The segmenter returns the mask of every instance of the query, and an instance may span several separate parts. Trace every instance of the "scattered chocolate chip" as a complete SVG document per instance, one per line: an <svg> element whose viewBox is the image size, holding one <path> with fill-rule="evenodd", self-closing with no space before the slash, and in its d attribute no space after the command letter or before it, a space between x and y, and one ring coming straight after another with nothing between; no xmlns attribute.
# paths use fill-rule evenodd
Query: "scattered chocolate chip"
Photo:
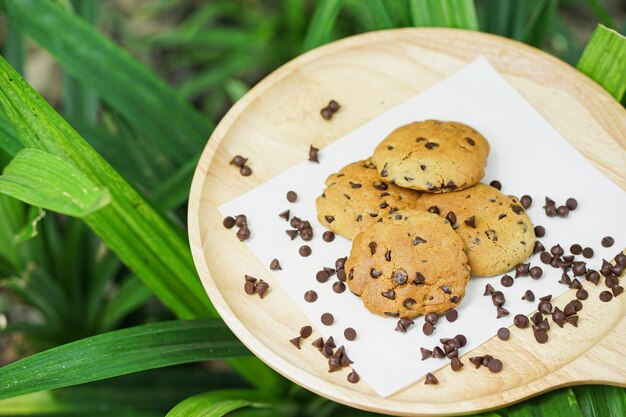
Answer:
<svg viewBox="0 0 626 417"><path fill-rule="evenodd" d="M486 284L483 296L488 296L493 295L495 291L492 285L490 284Z"/></svg>
<svg viewBox="0 0 626 417"><path fill-rule="evenodd" d="M540 252L545 251L545 247L544 246L540 241L536 240L534 246L533 250L533 254L542 253Z"/></svg>
<svg viewBox="0 0 626 417"><path fill-rule="evenodd" d="M233 217L229 216L228 216L223 219L223 225L226 229L230 229L235 226L235 220Z"/></svg>
<svg viewBox="0 0 626 417"><path fill-rule="evenodd" d="M585 247L582 251L582 255L586 258L588 259L593 257L594 256L594 252L592 248L588 247Z"/></svg>
<svg viewBox="0 0 626 417"><path fill-rule="evenodd" d="M335 293L342 293L345 291L346 287L347 286L343 283L345 282L337 281L334 284L333 282L332 288Z"/></svg>
<svg viewBox="0 0 626 417"><path fill-rule="evenodd" d="M481 366L483 361L483 357L481 356L475 356L477 357L473 357L469 358L469 360L476 368L477 369Z"/></svg>
<svg viewBox="0 0 626 417"><path fill-rule="evenodd" d="M279 214L279 218L280 217L286 220L289 220L290 212L290 210L285 210Z"/></svg>
<svg viewBox="0 0 626 417"><path fill-rule="evenodd" d="M425 385L433 385L438 384L438 379L431 373L427 373L425 379Z"/></svg>
<svg viewBox="0 0 626 417"><path fill-rule="evenodd" d="M503 364L501 360L497 359L492 359L489 363L488 368L490 372L494 373L498 373L502 370L503 366Z"/></svg>
<svg viewBox="0 0 626 417"><path fill-rule="evenodd" d="M335 348L336 346L336 345L332 336L328 338L325 344L325 346L327 346L331 348Z"/></svg>
<svg viewBox="0 0 626 417"><path fill-rule="evenodd" d="M463 363L457 358L459 357L453 357L451 360L451 368L454 372L458 372L463 366Z"/></svg>
<svg viewBox="0 0 626 417"><path fill-rule="evenodd" d="M236 155L230 162L230 164L240 168L244 166L247 161L247 158L245 158L240 155Z"/></svg>
<svg viewBox="0 0 626 417"><path fill-rule="evenodd" d="M548 340L548 335L546 331L542 330L539 330L535 332L534 335L536 341L541 344L545 344Z"/></svg>
<svg viewBox="0 0 626 417"><path fill-rule="evenodd" d="M448 322L453 322L457 320L459 315L457 310L453 309L451 309L445 313L445 316Z"/></svg>
<svg viewBox="0 0 626 417"><path fill-rule="evenodd" d="M613 295L613 296L617 296L623 293L624 292L624 288L622 286L618 285L614 285L611 289L612 289Z"/></svg>
<svg viewBox="0 0 626 417"><path fill-rule="evenodd" d="M434 327L431 323L425 322L422 329L424 334L428 336L433 334L434 329Z"/></svg>
<svg viewBox="0 0 626 417"><path fill-rule="evenodd" d="M599 296L599 299L604 302L609 302L613 298L613 294L609 291L602 291Z"/></svg>
<svg viewBox="0 0 626 417"><path fill-rule="evenodd" d="M568 216L570 210L565 206L559 206L557 209L557 215L560 217L564 218Z"/></svg>
<svg viewBox="0 0 626 417"><path fill-rule="evenodd" d="M534 293L530 290L527 290L523 296L522 295L522 300L527 300L525 301L533 302L535 301L535 297Z"/></svg>
<svg viewBox="0 0 626 417"><path fill-rule="evenodd" d="M330 313L324 313L323 315L322 313L321 320L322 324L329 326L333 324L334 322L334 318L332 314Z"/></svg>
<svg viewBox="0 0 626 417"><path fill-rule="evenodd" d="M286 195L286 197L288 201L293 203L293 202L297 201L297 199L298 197L296 192L292 191L288 191Z"/></svg>
<svg viewBox="0 0 626 417"><path fill-rule="evenodd" d="M406 333L409 327L413 325L414 321L410 319L406 318L401 318L397 323L395 330L398 331L402 333Z"/></svg>
<svg viewBox="0 0 626 417"><path fill-rule="evenodd" d="M472 216L463 221L465 222L464 223L470 227L475 228L476 228L475 220L475 216Z"/></svg>
<svg viewBox="0 0 626 417"><path fill-rule="evenodd" d="M572 198L569 198L566 200L566 204L565 204L568 209L573 211L574 210L578 207L578 203L576 199Z"/></svg>
<svg viewBox="0 0 626 417"><path fill-rule="evenodd" d="M337 279L342 282L345 282L346 280L346 274L344 269L342 268L343 269L338 269L336 273L337 275Z"/></svg>
<svg viewBox="0 0 626 417"><path fill-rule="evenodd" d="M521 263L516 266L515 271L515 278L528 276L530 267L530 263Z"/></svg>
<svg viewBox="0 0 626 417"><path fill-rule="evenodd" d="M506 309L502 307L497 307L497 317L498 319L506 316L509 315L509 311Z"/></svg>
<svg viewBox="0 0 626 417"><path fill-rule="evenodd" d="M324 283L328 281L329 277L330 276L328 272L324 270L321 270L316 273L316 280L321 283Z"/></svg>
<svg viewBox="0 0 626 417"><path fill-rule="evenodd" d="M542 253L541 251L540 258L541 262L548 265L552 263L553 257L549 252L545 251L543 251Z"/></svg>
<svg viewBox="0 0 626 417"><path fill-rule="evenodd" d="M578 255L582 253L582 249L581 245L577 244L573 244L570 248L570 252L575 255Z"/></svg>
<svg viewBox="0 0 626 417"><path fill-rule="evenodd" d="M296 230L285 230L286 234L293 240L297 237L298 233L298 231Z"/></svg>
<svg viewBox="0 0 626 417"><path fill-rule="evenodd" d="M445 218L449 221L451 225L455 225L457 221L457 220L456 216L454 212L450 211L451 212L448 212Z"/></svg>
<svg viewBox="0 0 626 417"><path fill-rule="evenodd" d="M626 254L622 253L618 253L615 257L614 259L616 263L617 264L623 267L626 267Z"/></svg>
<svg viewBox="0 0 626 417"><path fill-rule="evenodd" d="M251 295L255 293L255 286L254 282L248 281L246 281L244 285L244 290L246 294Z"/></svg>
<svg viewBox="0 0 626 417"><path fill-rule="evenodd" d="M600 279L600 275L597 271L593 270L589 270L585 275L585 279L591 282L595 284L593 285L598 285Z"/></svg>
<svg viewBox="0 0 626 417"><path fill-rule="evenodd" d="M489 185L498 190L501 190L502 188L502 187L501 183L497 180L492 180Z"/></svg>
<svg viewBox="0 0 626 417"><path fill-rule="evenodd" d="M344 330L344 337L349 341L353 341L355 340L357 336L357 332L356 331L354 328L349 327Z"/></svg>
<svg viewBox="0 0 626 417"><path fill-rule="evenodd" d="M431 313L426 314L425 318L425 322L430 324L434 325L438 322L439 316L435 313L431 312Z"/></svg>
<svg viewBox="0 0 626 417"><path fill-rule="evenodd" d="M543 271L540 266L535 266L531 268L530 267L529 273L530 277L534 279L538 279L542 277Z"/></svg>
<svg viewBox="0 0 626 417"><path fill-rule="evenodd" d="M319 149L315 147L312 145L310 145L309 154L309 156L308 160L312 162L319 163L318 156Z"/></svg>
<svg viewBox="0 0 626 417"><path fill-rule="evenodd" d="M245 177L249 176L253 173L252 172L251 168L246 165L245 165L240 168L240 174Z"/></svg>
<svg viewBox="0 0 626 417"><path fill-rule="evenodd" d="M529 323L528 317L522 314L519 314L514 317L514 325L519 328L523 328L522 329L527 327Z"/></svg>
<svg viewBox="0 0 626 417"><path fill-rule="evenodd" d="M536 237L544 237L545 235L545 229L543 226L539 225L538 225L534 227L534 230Z"/></svg>
<svg viewBox="0 0 626 417"><path fill-rule="evenodd" d="M549 206L545 206L545 212L548 217L555 217L557 214L557 210L555 206L553 205L547 205Z"/></svg>
<svg viewBox="0 0 626 417"><path fill-rule="evenodd" d="M237 231L236 235L237 237L240 241L244 241L247 240L250 236L251 233L250 232L249 228L245 225L244 225Z"/></svg>
<svg viewBox="0 0 626 417"><path fill-rule="evenodd" d="M317 294L314 290L309 290L305 292L304 297L305 301L311 303L316 301L318 297Z"/></svg>
<svg viewBox="0 0 626 417"><path fill-rule="evenodd" d="M558 244L557 244L550 249L551 254L555 256L562 256L564 253L564 251L562 247Z"/></svg>
<svg viewBox="0 0 626 417"><path fill-rule="evenodd" d="M501 307L506 302L504 294L500 291L495 291L492 295L492 301L493 305L497 307Z"/></svg>
<svg viewBox="0 0 626 417"><path fill-rule="evenodd" d="M420 350L421 355L421 359L422 361L430 358L433 356L433 352L431 350L421 347Z"/></svg>
<svg viewBox="0 0 626 417"><path fill-rule="evenodd" d="M358 383L360 379L359 375L355 372L357 371L352 370L348 375L347 378L348 382L353 383Z"/></svg>
<svg viewBox="0 0 626 417"><path fill-rule="evenodd" d="M300 344L302 337L299 336L289 340L296 348L301 349Z"/></svg>
<svg viewBox="0 0 626 417"><path fill-rule="evenodd" d="M602 246L608 248L608 247L612 247L614 243L614 238L610 236L605 236L607 237L602 238L601 242Z"/></svg>
<svg viewBox="0 0 626 417"><path fill-rule="evenodd" d="M314 340L311 344L315 347L321 352L324 346L324 342L322 337L317 338L319 339Z"/></svg>
<svg viewBox="0 0 626 417"><path fill-rule="evenodd" d="M304 326L300 329L300 336L303 338L308 338L312 333L312 327L308 325Z"/></svg>
<svg viewBox="0 0 626 417"><path fill-rule="evenodd" d="M259 282L254 285L254 291L261 297L259 298L264 298L265 295L269 288L269 284L268 283L263 281L264 280L259 280Z"/></svg>
<svg viewBox="0 0 626 417"><path fill-rule="evenodd" d="M508 328L504 327L502 327L497 331L497 335L500 340L508 340L510 336L510 332Z"/></svg>
<svg viewBox="0 0 626 417"><path fill-rule="evenodd" d="M276 258L272 260L270 264L270 269L273 270L282 270L282 268L278 260Z"/></svg>
<svg viewBox="0 0 626 417"><path fill-rule="evenodd" d="M538 311L544 314L550 314L552 311L552 304L548 301L541 301L538 306Z"/></svg>
<svg viewBox="0 0 626 417"><path fill-rule="evenodd" d="M312 252L311 248L307 245L304 245L299 248L299 254L304 257L308 257Z"/></svg>
<svg viewBox="0 0 626 417"><path fill-rule="evenodd" d="M532 199L529 195L525 195L521 197L520 201L525 209L529 209L532 204Z"/></svg>
<svg viewBox="0 0 626 417"><path fill-rule="evenodd" d="M585 275L587 271L586 264L585 262L579 261L575 261L577 262L573 262L572 271L575 277L576 276L581 276Z"/></svg>
<svg viewBox="0 0 626 417"><path fill-rule="evenodd" d="M326 242L331 242L334 240L335 236L335 234L331 231L325 231L322 236L323 240Z"/></svg>
<svg viewBox="0 0 626 417"><path fill-rule="evenodd" d="M501 284L505 287L511 287L514 283L514 279L509 275L504 275L501 279Z"/></svg>

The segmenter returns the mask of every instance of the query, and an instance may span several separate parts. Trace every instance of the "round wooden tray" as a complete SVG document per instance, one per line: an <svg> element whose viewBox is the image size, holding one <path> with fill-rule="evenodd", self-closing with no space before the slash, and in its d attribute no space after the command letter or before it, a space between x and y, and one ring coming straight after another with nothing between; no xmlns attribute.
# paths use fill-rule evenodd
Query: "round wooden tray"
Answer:
<svg viewBox="0 0 626 417"><path fill-rule="evenodd" d="M233 239L232 233L224 229L217 207L300 162L312 143L324 146L460 69L481 54L569 141L622 188L626 190L626 111L599 86L570 66L547 54L517 42L488 34L450 29L412 28L369 33L336 42L302 55L272 73L235 104L214 131L196 169L189 200L189 234L194 260L206 292L228 326L253 353L282 375L323 396L357 408L398 415L439 415L476 412L500 407L560 386L585 383L599 383L626 386L626 362L624 358L626 339L626 296L618 297L610 303L599 303L598 295L602 288L592 288L578 328L566 327L553 334L546 345L537 345L530 332L512 330L513 338L507 344L491 340L472 352L471 356L487 352L507 360L507 372L491 374L469 368L453 375L449 366L436 372L440 384L426 387L420 382L387 398L380 398L364 382L349 384L346 380L346 371L331 373L315 348L304 343L302 350L296 350L287 342L308 319L246 246ZM272 285L272 295L263 299L246 296L242 289L242 278L245 273L262 277ZM254 175L241 177L227 165L235 154L248 155ZM345 107L341 115L328 122L321 120L319 111L333 97ZM571 291L562 296L566 301L574 298Z"/></svg>

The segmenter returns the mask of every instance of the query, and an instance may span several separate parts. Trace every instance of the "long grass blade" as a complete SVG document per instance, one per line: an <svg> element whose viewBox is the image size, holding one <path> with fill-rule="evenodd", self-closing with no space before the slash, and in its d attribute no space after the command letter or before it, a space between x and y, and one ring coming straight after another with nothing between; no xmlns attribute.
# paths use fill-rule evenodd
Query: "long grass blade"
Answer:
<svg viewBox="0 0 626 417"><path fill-rule="evenodd" d="M6 26L5 41L5 46L3 54L7 60L20 74L24 73L25 50L24 41L24 36L22 31L18 25L12 22L7 22Z"/></svg>
<svg viewBox="0 0 626 417"><path fill-rule="evenodd" d="M544 394L544 395L530 399L524 402L507 408L508 413L508 417L584 417L573 393L570 388L565 388L560 390Z"/></svg>
<svg viewBox="0 0 626 417"><path fill-rule="evenodd" d="M251 406L263 406L267 407L271 402L276 402L270 397L257 391L249 390L219 390L196 395L184 400L173 408L165 417L221 417L235 410Z"/></svg>
<svg viewBox="0 0 626 417"><path fill-rule="evenodd" d="M476 30L478 29L478 20L475 5L473 0L409 0L409 7L412 23L415 26L449 27Z"/></svg>
<svg viewBox="0 0 626 417"><path fill-rule="evenodd" d="M366 0L365 4L369 11L374 26L372 29L376 30L380 30L387 29L395 27L394 23L388 9L387 10L388 3L384 0Z"/></svg>
<svg viewBox="0 0 626 417"><path fill-rule="evenodd" d="M616 100L621 101L625 97L626 87L626 37L613 30L601 25L598 25L584 51L577 65L577 69L593 79L612 95Z"/></svg>
<svg viewBox="0 0 626 417"><path fill-rule="evenodd" d="M122 282L119 288L112 297L106 304L101 315L99 328L103 331L108 331L114 329L125 316L142 306L152 297L152 294L139 279L134 276L130 275Z"/></svg>
<svg viewBox="0 0 626 417"><path fill-rule="evenodd" d="M323 44L329 41L329 37L338 15L343 5L343 0L319 0L316 5L315 9L306 33L302 50L307 51Z"/></svg>
<svg viewBox="0 0 626 417"><path fill-rule="evenodd" d="M572 388L582 412L585 417L621 417L626 416L626 389L620 387L589 385L591 386L580 386Z"/></svg>
<svg viewBox="0 0 626 417"><path fill-rule="evenodd" d="M66 11L53 2L33 0L3 0L2 4L10 21L17 25L54 56L67 72L85 85L89 85L104 101L124 115L135 129L151 139L154 145L162 148L174 159L184 162L197 153L211 132L212 124L180 98L173 88L167 85L150 71L80 18Z"/></svg>
<svg viewBox="0 0 626 417"><path fill-rule="evenodd" d="M110 332L74 342L33 355L0 368L0 399L8 398L44 390L54 389L172 365L206 360L249 355L248 351L220 320L206 319L207 320L161 322Z"/></svg>
<svg viewBox="0 0 626 417"><path fill-rule="evenodd" d="M556 11L557 0L542 0L532 13L530 18L522 31L521 39L522 41L538 48L541 48L552 31L554 18Z"/></svg>
<svg viewBox="0 0 626 417"><path fill-rule="evenodd" d="M23 147L15 135L14 131L9 121L5 117L4 115L0 113L0 150L5 152L11 156L15 156Z"/></svg>
<svg viewBox="0 0 626 417"><path fill-rule="evenodd" d="M592 9L595 14L600 20L601 23L607 27L615 29L616 27L615 22L609 11L602 4L599 0L585 0L588 6Z"/></svg>

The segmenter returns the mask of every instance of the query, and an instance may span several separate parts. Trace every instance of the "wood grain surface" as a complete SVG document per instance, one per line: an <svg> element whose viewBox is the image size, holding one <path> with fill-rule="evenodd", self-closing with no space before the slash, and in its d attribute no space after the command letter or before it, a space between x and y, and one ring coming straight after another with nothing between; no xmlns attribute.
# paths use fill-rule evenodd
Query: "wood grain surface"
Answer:
<svg viewBox="0 0 626 417"><path fill-rule="evenodd" d="M206 292L228 326L253 353L285 377L325 397L357 408L397 415L439 415L468 413L497 408L560 386L585 383L599 383L626 386L626 296L619 296L609 303L600 303L597 296L603 287L589 288L590 296L585 303L578 329L570 326L551 331L548 344L537 345L530 331L511 328L511 338L506 344L493 339L463 357L467 357L488 353L505 359L505 370L497 375L469 366L454 374L448 366L435 373L440 384L425 386L422 381L387 398L380 398L363 381L351 385L345 380L349 369L328 374L326 361L308 342L298 351L288 342L308 320L250 250L224 228L217 207L300 162L308 152L309 143L324 146L453 73L482 55L568 140L620 187L626 190L626 112L608 93L574 68L541 51L501 37L469 31L431 28L412 28L368 33L335 42L298 57L268 76L232 107L213 133L195 171L189 202L189 233L194 260ZM247 296L242 288L245 273L264 278L273 288L265 299ZM343 105L342 115L328 123L320 119L319 110L332 97ZM236 153L248 156L254 175L242 178L228 163ZM573 289L552 302L561 308L574 297Z"/></svg>

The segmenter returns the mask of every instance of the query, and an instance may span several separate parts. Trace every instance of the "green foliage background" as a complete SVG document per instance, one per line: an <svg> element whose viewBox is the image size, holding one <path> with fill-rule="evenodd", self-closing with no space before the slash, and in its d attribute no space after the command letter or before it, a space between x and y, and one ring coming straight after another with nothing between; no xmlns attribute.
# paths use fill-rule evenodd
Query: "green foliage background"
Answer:
<svg viewBox="0 0 626 417"><path fill-rule="evenodd" d="M409 26L437 26L481 30L510 37L544 49L577 66L619 100L623 100L626 83L626 40L616 32L599 26L583 55L583 48L597 22L624 33L624 11L614 2L562 0L294 0L271 1L249 0L154 0L137 2L82 0L0 0L2 48L0 63L0 201L0 366L0 390L0 415L223 416L364 416L373 414L350 409L317 396L283 379L249 353L224 325L204 295L191 260L185 232L185 208L190 179L204 143L223 113L263 76L300 53L330 41L366 31ZM614 387L588 386L561 389L484 416L626 416L626 390ZM51 55L62 89L56 93L46 85L40 86L51 105L20 77L44 50ZM80 188L92 191L68 201Z"/></svg>

